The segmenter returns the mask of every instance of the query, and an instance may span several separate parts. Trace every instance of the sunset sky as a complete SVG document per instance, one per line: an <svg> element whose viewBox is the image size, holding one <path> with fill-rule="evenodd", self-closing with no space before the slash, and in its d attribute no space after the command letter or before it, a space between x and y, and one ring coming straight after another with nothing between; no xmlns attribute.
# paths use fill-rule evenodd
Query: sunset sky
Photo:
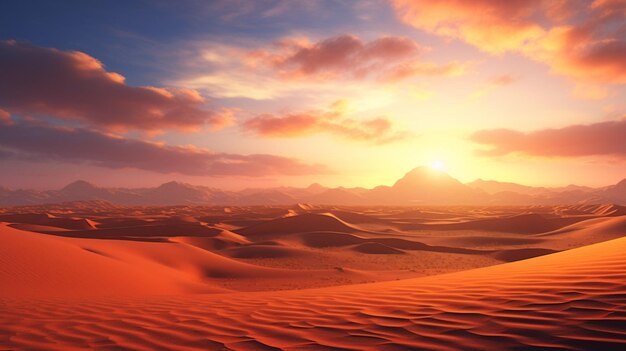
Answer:
<svg viewBox="0 0 626 351"><path fill-rule="evenodd" d="M626 177L626 0L567 1L515 0L278 1L2 1L0 9L0 185L11 188L58 188L79 178L104 186L153 186L171 180L231 189L285 185L306 186L316 181L326 186L387 186L417 165L435 165L465 183L479 178L547 186L574 184L594 186L611 185Z"/></svg>

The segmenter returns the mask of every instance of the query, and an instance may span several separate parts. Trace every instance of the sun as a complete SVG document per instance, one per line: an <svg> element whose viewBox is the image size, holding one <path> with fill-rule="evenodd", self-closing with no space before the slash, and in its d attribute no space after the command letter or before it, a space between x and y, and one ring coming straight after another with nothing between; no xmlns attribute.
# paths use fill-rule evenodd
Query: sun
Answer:
<svg viewBox="0 0 626 351"><path fill-rule="evenodd" d="M432 168L438 171L444 171L445 169L445 165L443 161L440 160L436 160L431 163L431 168Z"/></svg>

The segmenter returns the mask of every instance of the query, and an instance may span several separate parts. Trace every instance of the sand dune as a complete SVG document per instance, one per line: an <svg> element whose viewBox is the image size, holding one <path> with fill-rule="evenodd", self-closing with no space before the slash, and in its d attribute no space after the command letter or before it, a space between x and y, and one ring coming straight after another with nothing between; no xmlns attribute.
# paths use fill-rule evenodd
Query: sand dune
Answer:
<svg viewBox="0 0 626 351"><path fill-rule="evenodd" d="M23 214L8 214L0 215L0 222L22 223L27 224L32 224L55 227L60 228L74 230L90 230L96 228L96 223L90 220L82 218L76 218L66 217L62 218L46 213L25 213Z"/></svg>
<svg viewBox="0 0 626 351"><path fill-rule="evenodd" d="M520 249L502 250L494 253L493 256L498 259L506 262L510 262L522 260L554 253L558 251L550 249L542 248L522 248Z"/></svg>
<svg viewBox="0 0 626 351"><path fill-rule="evenodd" d="M218 250L235 246L252 243L245 238L239 235L223 229L220 233L214 236L206 237L191 237L187 236L179 237L169 238L170 241L186 243L209 251Z"/></svg>
<svg viewBox="0 0 626 351"><path fill-rule="evenodd" d="M380 223L382 219L372 217L368 215L360 213L350 211L340 210L330 210L329 213L343 221L350 223L356 224L367 223Z"/></svg>
<svg viewBox="0 0 626 351"><path fill-rule="evenodd" d="M308 254L308 252L302 250L272 245L251 245L243 247L232 248L225 251L224 254L235 258L273 258L294 257L303 258L303 256Z"/></svg>
<svg viewBox="0 0 626 351"><path fill-rule="evenodd" d="M198 295L188 294L168 297L95 299L67 301L40 301L35 309L29 300L4 300L4 313L0 323L2 348L56 349L93 348L107 349L252 350L405 350L512 349L537 350L557 349L570 350L623 350L626 346L626 237L612 241L523 261L450 274L391 282L311 290L253 293Z"/></svg>
<svg viewBox="0 0 626 351"><path fill-rule="evenodd" d="M395 248L380 243L374 242L366 242L352 247L351 249L358 252L370 254L403 254L404 252Z"/></svg>
<svg viewBox="0 0 626 351"><path fill-rule="evenodd" d="M402 208L312 207L233 207L228 213L222 208L184 206L176 207L90 209L54 206L49 212L34 213L32 208L1 217L10 223L0 223L0 349L69 350L73 349L278 350L394 350L521 349L622 350L626 345L626 237L626 216L615 215L619 209L611 205L556 206L406 209Z"/></svg>
<svg viewBox="0 0 626 351"><path fill-rule="evenodd" d="M243 235L248 236L262 235L270 233L273 235L282 234L289 234L307 231L318 231L357 232L366 230L361 230L355 226L347 223L330 214L319 214L308 213L300 215L280 218L237 230L236 232Z"/></svg>
<svg viewBox="0 0 626 351"><path fill-rule="evenodd" d="M422 224L405 226L405 228L428 230L476 230L515 233L534 234L548 232L577 222L586 219L577 217L568 217L548 218L540 214L532 213L504 217L480 219L454 223L434 224Z"/></svg>
<svg viewBox="0 0 626 351"><path fill-rule="evenodd" d="M120 227L100 229L94 228L90 230L70 230L63 232L57 232L56 234L70 237L85 238L124 238L128 239L158 237L156 238L182 236L214 236L219 234L223 230L214 228L197 223L177 223L175 224L155 224L127 227Z"/></svg>
<svg viewBox="0 0 626 351"><path fill-rule="evenodd" d="M176 208L119 209L120 216L99 212L91 213L82 208L76 211L70 208L54 213L7 214L3 219L15 221L8 226L25 231L47 234L59 242L83 248L86 252L121 261L139 271L146 271L145 263L158 270L164 269L179 282L207 284L210 288L221 288L250 290L281 289L288 286L311 287L363 282L362 276L337 275L336 266L348 271L366 271L373 274L365 281L381 281L447 272L518 260L618 237L621 233L621 217L598 217L588 220L583 217L548 217L539 214L511 216L513 209L489 210L439 209L439 215L448 215L446 224L425 225L430 229L400 230L406 219L395 219L398 213L407 213L393 209L370 209L297 207L303 210L316 210L284 217L285 209L269 207L251 208L235 208L227 215L220 209L180 207ZM581 222L539 235L529 236L524 233L490 234L492 229L524 232L523 228L512 230L511 226L535 225L553 227L560 219L562 223ZM374 257L392 253L396 259L383 261ZM302 272L312 273L312 278L294 279ZM239 227L232 223L254 222L251 226ZM549 208L533 208L528 210L550 213ZM81 223L88 223L90 229L78 229ZM267 284L257 284L260 279L273 280ZM435 212L415 210L414 214ZM334 213L343 216L346 220L339 219ZM585 209L593 212L598 208ZM447 232L442 227L451 227Z"/></svg>
<svg viewBox="0 0 626 351"><path fill-rule="evenodd" d="M484 235L462 235L460 236L450 236L436 239L435 241L443 245L458 247L498 247L507 246L534 245L538 246L543 244L547 239L536 237L530 237L525 235L524 237L516 236L506 236Z"/></svg>
<svg viewBox="0 0 626 351"><path fill-rule="evenodd" d="M401 250L412 250L442 252L468 254L485 254L490 252L452 247L432 246L416 241L394 238L362 237L354 234L330 232L310 232L297 235L306 246L322 248L327 247L340 247L358 244L358 246L373 247L386 247ZM362 252L366 253L370 250L356 250Z"/></svg>
<svg viewBox="0 0 626 351"><path fill-rule="evenodd" d="M85 245L69 242L63 238L32 233L11 228L1 223L0 230L0 283L2 296L64 296L148 294L156 292L167 294L189 291L216 291L221 290L183 279L165 267L147 262L130 264L110 256L108 252L90 243Z"/></svg>
<svg viewBox="0 0 626 351"><path fill-rule="evenodd" d="M364 242L364 239L358 236L352 234L337 232L332 232L312 232L299 234L298 237L305 246L320 248L329 247L337 247L358 244Z"/></svg>
<svg viewBox="0 0 626 351"><path fill-rule="evenodd" d="M603 205L598 207L598 208L593 211L594 214L602 216L622 216L626 215L626 206L622 206L614 204L606 204L608 205Z"/></svg>
<svg viewBox="0 0 626 351"><path fill-rule="evenodd" d="M590 219L550 232L537 235L541 238L550 239L547 245L554 248L564 249L583 246L621 237L626 235L626 216L621 216L617 217L605 217Z"/></svg>
<svg viewBox="0 0 626 351"><path fill-rule="evenodd" d="M147 241L125 236L128 228L122 228L116 237L114 229L105 229L106 235L100 238L68 236L66 231L46 235L12 228L15 224L1 224L0 239L3 247L0 256L4 268L0 271L0 283L10 287L0 292L0 296L34 295L39 296L146 295L188 292L213 292L227 290L267 290L324 286L364 280L361 274L352 274L329 267L306 270L309 275L302 275L302 270L251 264L237 259L294 257L302 261L310 253L296 248L273 246L264 241L254 245L240 235L224 230L215 235L212 229L207 236L178 236L181 232L173 231L174 236ZM157 235L163 235L160 228ZM146 227L138 227L140 231Z"/></svg>

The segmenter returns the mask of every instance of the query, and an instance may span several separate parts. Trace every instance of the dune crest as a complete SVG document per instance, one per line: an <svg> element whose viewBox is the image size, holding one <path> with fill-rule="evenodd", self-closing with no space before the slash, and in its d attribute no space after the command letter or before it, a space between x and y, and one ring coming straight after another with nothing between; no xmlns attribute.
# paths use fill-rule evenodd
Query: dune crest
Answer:
<svg viewBox="0 0 626 351"><path fill-rule="evenodd" d="M558 349L571 350L588 349L619 350L626 346L626 329L624 325L626 298L626 237L607 242L523 261L450 274L401 281L297 291L205 295L189 295L160 298L67 302L51 301L36 310L30 309L30 303L14 302L7 304L0 326L4 332L3 346L11 348L41 348L53 341L60 348L153 348L199 350L208 348L230 350L267 349L297 350L338 348L349 350L411 349L430 350L453 350L470 345L477 349ZM47 311L54 311L56 319L41 318Z"/></svg>
<svg viewBox="0 0 626 351"><path fill-rule="evenodd" d="M19 208L0 216L0 260L0 301L3 313L0 319L0 349L38 349L307 350L330 349L353 350L408 350L509 349L620 350L626 346L626 283L626 216L618 216L614 205L534 206L514 207L426 207L274 206L240 207L181 206L163 207L89 207L82 204Z"/></svg>

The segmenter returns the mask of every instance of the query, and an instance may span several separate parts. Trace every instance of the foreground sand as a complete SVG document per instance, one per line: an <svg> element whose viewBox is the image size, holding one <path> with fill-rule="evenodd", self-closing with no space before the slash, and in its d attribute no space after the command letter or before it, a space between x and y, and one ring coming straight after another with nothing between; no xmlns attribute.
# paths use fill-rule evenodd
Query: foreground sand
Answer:
<svg viewBox="0 0 626 351"><path fill-rule="evenodd" d="M626 237L569 251L508 264L443 275L392 282L298 291L178 296L143 298L108 298L80 300L3 300L0 345L9 349L71 350L84 348L149 350L166 349L193 350L313 350L326 349L349 350L483 350L487 349L530 350L568 349L575 350L624 350L626 346Z"/></svg>
<svg viewBox="0 0 626 351"><path fill-rule="evenodd" d="M120 350L438 350L626 350L626 237L626 217L607 206L570 217L498 217L494 220L477 219L469 212L441 215L440 222L428 222L427 230L415 224L420 220L402 220L402 212L360 218L358 213L336 211L332 216L304 213L250 222L236 217L243 225L229 224L233 235L210 231L228 224L185 227L187 236L172 235L168 217L157 226L109 225L110 213L96 221L31 215L8 217L0 229L0 349L71 350L87 349ZM455 257L494 257L539 254L544 255L503 264L501 257L488 267L472 269L473 260L464 260L467 270L409 279L392 280L398 270L384 271L391 276L352 269L309 269L319 251L309 244L321 242L324 250L331 249L352 259L377 259L436 253L449 256L427 257L446 268ZM251 259L233 259L232 249L249 249L253 254L268 247L295 250L289 262L299 262L290 268L273 267L264 253ZM385 281L369 284L343 284L328 274L362 276ZM372 243L387 243L383 246L401 251L381 253L381 245L360 253L351 249ZM248 241L244 244L215 249L216 238ZM290 285L305 286L335 285L327 288L250 292L254 290L284 289ZM314 235L302 230L302 223L327 229ZM194 222L193 218L176 218L174 229ZM142 241L123 234L142 233ZM95 233L114 236L106 240L94 237ZM328 245L346 238L347 242L338 247ZM270 238L277 242L272 245L257 244ZM426 247L414 243L428 242Z"/></svg>

